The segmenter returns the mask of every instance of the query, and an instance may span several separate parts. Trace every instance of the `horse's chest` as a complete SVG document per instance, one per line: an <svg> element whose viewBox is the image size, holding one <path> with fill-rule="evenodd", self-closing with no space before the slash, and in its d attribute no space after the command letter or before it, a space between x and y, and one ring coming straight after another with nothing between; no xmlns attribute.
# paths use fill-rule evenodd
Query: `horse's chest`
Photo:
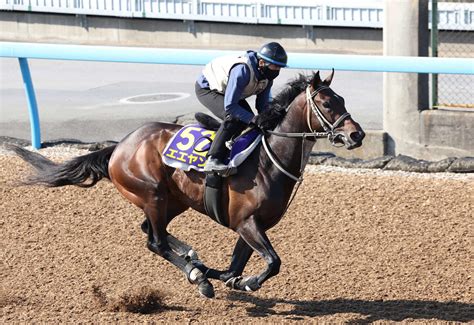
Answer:
<svg viewBox="0 0 474 325"><path fill-rule="evenodd" d="M261 224L266 228L270 228L277 224L283 216L283 214L285 211L288 200L287 191L282 187L276 186L278 187L273 187L267 190L265 194L260 197L259 207L257 213L259 219Z"/></svg>

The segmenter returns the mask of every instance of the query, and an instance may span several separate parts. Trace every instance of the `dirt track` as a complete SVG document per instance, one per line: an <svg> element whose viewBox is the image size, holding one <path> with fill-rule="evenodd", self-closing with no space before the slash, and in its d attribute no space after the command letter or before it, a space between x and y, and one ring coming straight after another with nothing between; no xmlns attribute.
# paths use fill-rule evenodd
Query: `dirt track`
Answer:
<svg viewBox="0 0 474 325"><path fill-rule="evenodd" d="M433 321L442 322L474 322L474 303L472 270L474 178L471 174L447 179L394 173L368 172L363 174L334 169L308 173L298 195L286 216L269 234L283 262L280 274L268 282L257 292L249 294L230 290L215 280L216 298L211 300L200 298L195 287L187 282L179 271L146 249L144 236L139 226L143 218L142 213L122 198L110 183L105 181L90 190L71 187L48 189L37 187L14 187L10 184L29 171L20 159L0 154L1 271L2 287L0 294L1 323L32 322L91 322L95 323L114 322L292 322L300 320L315 322ZM192 245L206 264L219 268L228 266L236 235L197 213L189 211L171 224L171 232ZM258 273L264 265L257 256L253 256L245 274ZM135 304L142 308L149 307L149 313L126 312Z"/></svg>

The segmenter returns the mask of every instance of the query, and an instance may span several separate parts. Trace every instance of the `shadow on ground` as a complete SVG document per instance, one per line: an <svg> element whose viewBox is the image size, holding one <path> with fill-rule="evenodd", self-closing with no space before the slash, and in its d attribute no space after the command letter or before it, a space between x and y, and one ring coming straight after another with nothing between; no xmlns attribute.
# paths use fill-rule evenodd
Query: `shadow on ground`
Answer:
<svg viewBox="0 0 474 325"><path fill-rule="evenodd" d="M360 314L361 318L350 323L354 324L366 324L381 320L392 321L401 321L409 319L414 320L434 320L454 322L469 322L474 320L474 304L455 302L445 302L418 300L403 300L373 301L349 299L321 300L323 301L307 300L263 299L246 293L230 292L227 299L234 301L240 301L253 304L254 306L247 309L248 315L252 317L263 317L273 315L286 315L295 320L302 319L305 317L315 317L335 314L348 313ZM272 309L277 304L287 304L295 306L292 310L280 312Z"/></svg>

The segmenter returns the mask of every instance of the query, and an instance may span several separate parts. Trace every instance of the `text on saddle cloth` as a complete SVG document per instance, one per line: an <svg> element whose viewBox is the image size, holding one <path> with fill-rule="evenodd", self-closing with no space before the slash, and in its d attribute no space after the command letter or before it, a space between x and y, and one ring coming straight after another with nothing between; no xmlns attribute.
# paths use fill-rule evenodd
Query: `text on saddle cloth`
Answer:
<svg viewBox="0 0 474 325"><path fill-rule="evenodd" d="M203 171L209 149L212 142L216 134L215 131L205 129L196 124L191 124L183 127L169 140L163 152L163 160L165 164L171 167L188 171L192 169L199 171ZM262 135L256 130L252 130L237 138L234 142L228 158L225 162L230 167L237 167L247 158L260 142Z"/></svg>

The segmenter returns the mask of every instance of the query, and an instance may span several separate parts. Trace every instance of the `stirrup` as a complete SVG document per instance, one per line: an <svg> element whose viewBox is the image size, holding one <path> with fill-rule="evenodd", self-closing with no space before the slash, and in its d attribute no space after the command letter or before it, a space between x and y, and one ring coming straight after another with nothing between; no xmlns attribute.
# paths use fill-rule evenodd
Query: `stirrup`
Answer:
<svg viewBox="0 0 474 325"><path fill-rule="evenodd" d="M222 177L228 177L236 174L237 172L237 167L228 167L226 170L217 172L217 174L221 176Z"/></svg>
<svg viewBox="0 0 474 325"><path fill-rule="evenodd" d="M216 174L222 177L228 177L236 174L237 172L237 167L226 167L226 169L222 170L202 170L207 174Z"/></svg>
<svg viewBox="0 0 474 325"><path fill-rule="evenodd" d="M205 164L203 171L208 173L213 172L221 172L225 171L228 167L228 166L217 159L212 157L210 157Z"/></svg>

